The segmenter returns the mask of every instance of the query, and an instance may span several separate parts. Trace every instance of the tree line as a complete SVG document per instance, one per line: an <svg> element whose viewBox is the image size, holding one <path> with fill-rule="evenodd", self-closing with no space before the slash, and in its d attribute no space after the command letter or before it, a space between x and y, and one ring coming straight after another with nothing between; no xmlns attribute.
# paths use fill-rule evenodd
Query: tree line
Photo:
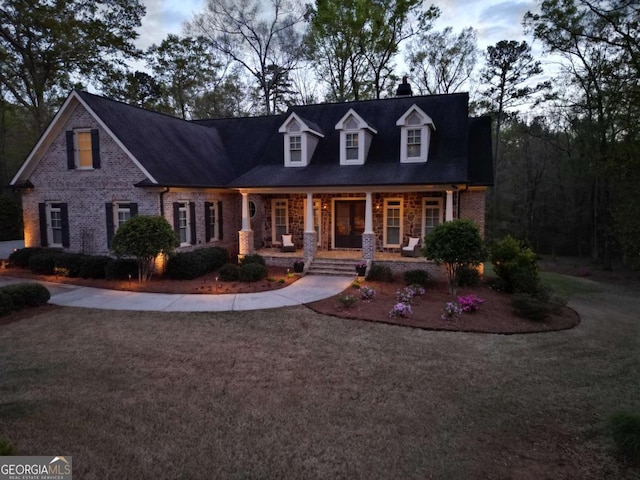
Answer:
<svg viewBox="0 0 640 480"><path fill-rule="evenodd" d="M543 252L586 255L609 264L618 255L633 263L640 258L640 202L634 189L640 177L638 134L640 102L638 46L639 8L633 0L543 0L522 19L527 32L560 60L560 74L546 82L540 61L534 58L528 42L505 39L479 52L474 28L434 30L441 11L423 0L316 0L312 5L285 0L207 0L204 10L187 22L182 35L171 35L143 51L134 46L145 10L139 0L39 0L4 0L0 7L0 179L5 186L71 88L87 88L131 104L188 119L282 113L289 105L391 97L402 74L409 74L415 95L472 91L472 114L491 114L494 119L494 166L497 184L490 190L486 234L492 238L510 232ZM400 58L408 70L400 73Z"/></svg>

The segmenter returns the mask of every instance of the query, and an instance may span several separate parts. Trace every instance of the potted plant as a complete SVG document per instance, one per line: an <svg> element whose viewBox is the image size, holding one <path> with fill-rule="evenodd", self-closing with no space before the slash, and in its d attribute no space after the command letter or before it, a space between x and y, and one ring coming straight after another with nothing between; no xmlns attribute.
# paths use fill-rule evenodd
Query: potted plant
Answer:
<svg viewBox="0 0 640 480"><path fill-rule="evenodd" d="M364 262L360 262L355 265L356 272L358 276L364 276L366 273L367 263L363 261Z"/></svg>
<svg viewBox="0 0 640 480"><path fill-rule="evenodd" d="M295 273L302 273L304 269L304 261L300 260L298 260L293 263L293 268Z"/></svg>

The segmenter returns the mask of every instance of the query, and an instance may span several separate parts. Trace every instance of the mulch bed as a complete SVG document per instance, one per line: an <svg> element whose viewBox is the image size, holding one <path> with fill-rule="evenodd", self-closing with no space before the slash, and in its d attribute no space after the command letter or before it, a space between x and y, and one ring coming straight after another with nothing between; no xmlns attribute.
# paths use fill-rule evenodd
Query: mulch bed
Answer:
<svg viewBox="0 0 640 480"><path fill-rule="evenodd" d="M516 316L511 305L510 295L493 290L486 283L476 287L460 288L455 296L449 295L447 285L443 283L433 284L427 287L424 297L414 298L412 305L413 312L408 318L388 316L396 301L396 292L405 286L398 283L364 282L362 286L367 285L376 289L376 296L374 300L366 302L360 300L351 308L345 308L338 302L338 296L329 298L306 305L316 312L342 318L386 323L430 330L458 331L502 334L533 333L571 329L580 323L579 314L566 306L543 321L532 321ZM455 302L458 295L468 295L473 294L485 300L477 312L471 313L462 313L457 320L441 320L443 308L447 302ZM360 296L357 288L351 288L342 293Z"/></svg>

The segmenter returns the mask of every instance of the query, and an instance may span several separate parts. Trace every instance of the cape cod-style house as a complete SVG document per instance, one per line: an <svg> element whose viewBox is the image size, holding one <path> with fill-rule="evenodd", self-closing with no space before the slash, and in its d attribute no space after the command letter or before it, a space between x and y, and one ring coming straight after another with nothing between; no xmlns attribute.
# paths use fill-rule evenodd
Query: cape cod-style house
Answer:
<svg viewBox="0 0 640 480"><path fill-rule="evenodd" d="M287 254L309 262L324 253L345 251L368 262L397 254L409 238L422 238L439 223L456 218L470 218L484 231L485 189L493 183L490 118L470 118L467 93L425 96L402 95L386 99L290 107L286 113L272 116L186 121L80 91L72 91L9 185L22 191L26 246L47 246L94 254L109 254L109 243L116 229L133 214L162 215L173 225L183 250L212 245L228 248L231 254L279 252L283 235L291 235L294 253Z"/></svg>

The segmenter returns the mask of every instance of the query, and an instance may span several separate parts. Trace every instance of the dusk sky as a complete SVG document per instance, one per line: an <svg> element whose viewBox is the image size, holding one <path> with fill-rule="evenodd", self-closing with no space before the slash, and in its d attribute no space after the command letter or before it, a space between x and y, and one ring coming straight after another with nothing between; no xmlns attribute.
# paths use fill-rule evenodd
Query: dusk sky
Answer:
<svg viewBox="0 0 640 480"><path fill-rule="evenodd" d="M525 38L521 22L526 11L535 9L536 1L498 0L443 0L436 3L443 12L435 28L441 29L447 26L452 26L456 32L465 27L471 26L477 29L479 48L483 50L501 40L519 40ZM138 47L145 48L154 43L159 43L169 33L180 33L183 22L192 18L194 13L203 10L207 0L141 0L147 6L147 13L143 20L138 43Z"/></svg>

